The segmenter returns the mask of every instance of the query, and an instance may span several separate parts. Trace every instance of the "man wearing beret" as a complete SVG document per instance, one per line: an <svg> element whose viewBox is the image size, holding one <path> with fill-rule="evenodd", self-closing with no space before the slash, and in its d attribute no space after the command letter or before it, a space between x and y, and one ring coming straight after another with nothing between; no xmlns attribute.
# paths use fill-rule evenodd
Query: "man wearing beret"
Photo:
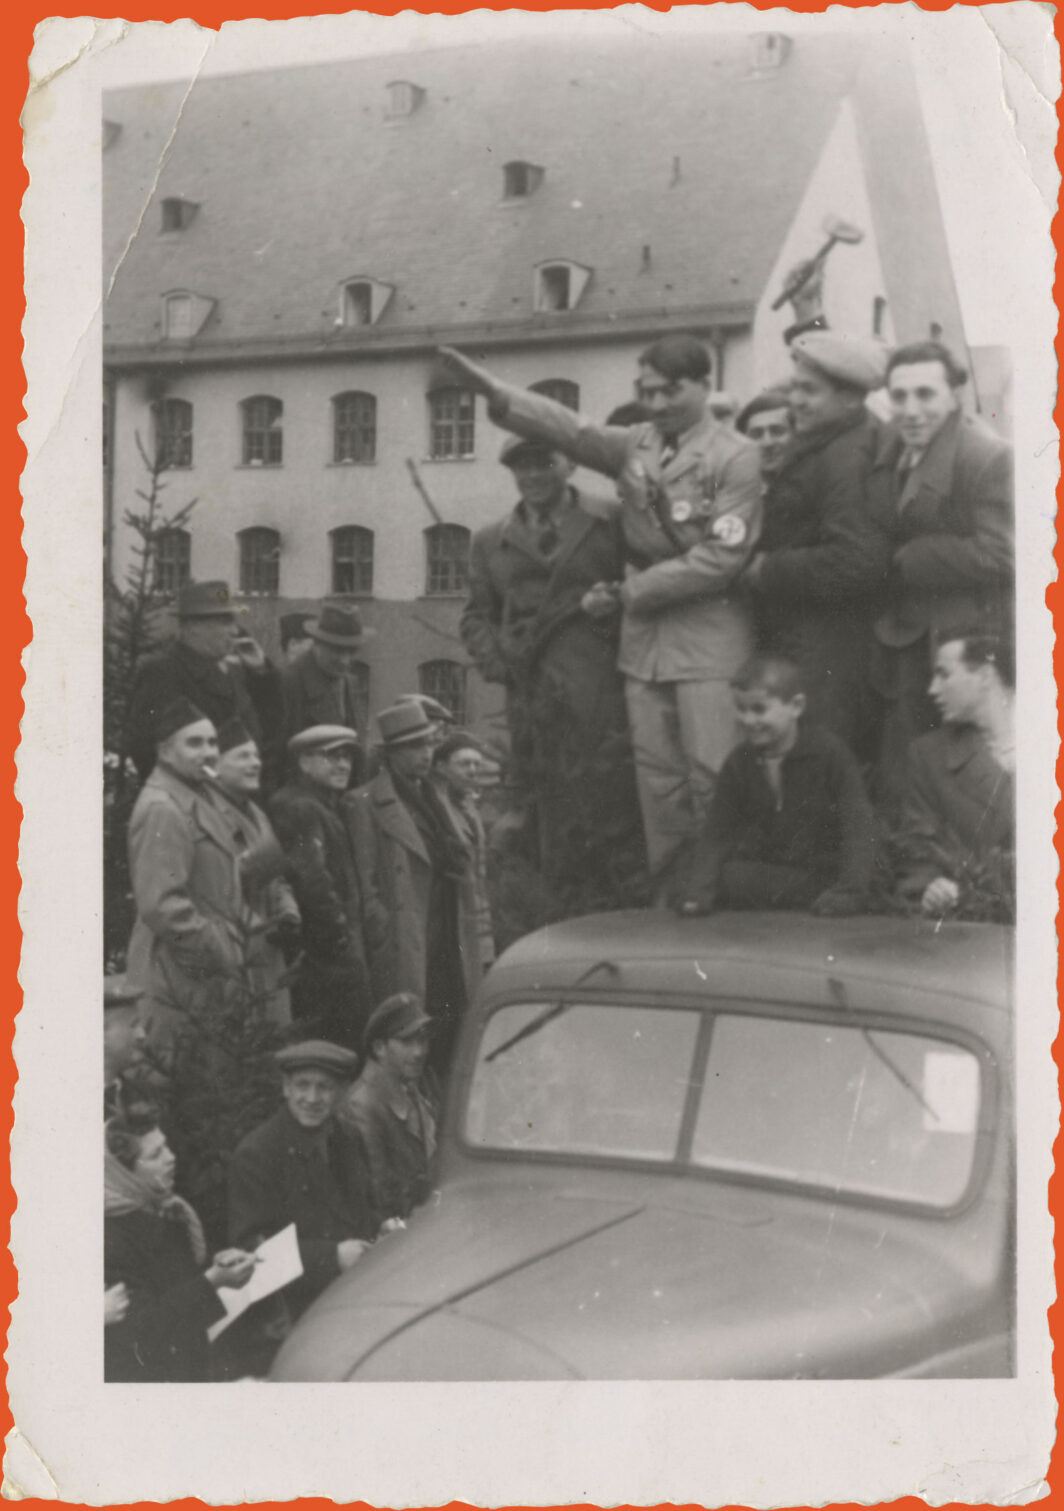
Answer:
<svg viewBox="0 0 1064 1511"><path fill-rule="evenodd" d="M583 602L601 582L618 582L624 573L624 552L618 505L572 487L573 462L544 443L510 436L501 449L500 462L512 472L519 500L512 512L473 536L469 596L460 624L463 642L485 680L505 685L511 779L529 816L530 858L553 893L600 873L605 846L615 853L630 835L635 796L622 680L617 670L620 615L611 599L602 613L589 613Z"/></svg>
<svg viewBox="0 0 1064 1511"><path fill-rule="evenodd" d="M293 1316L298 1316L330 1281L356 1263L379 1232L380 1220L374 1207L365 1156L358 1135L337 1120L337 1108L358 1064L356 1053L328 1041L310 1040L279 1050L275 1057L280 1069L282 1104L270 1118L244 1138L235 1151L228 1167L229 1230L233 1243L249 1250L294 1222L304 1274L283 1292Z"/></svg>
<svg viewBox="0 0 1064 1511"><path fill-rule="evenodd" d="M143 1014L152 1050L165 1057L177 1028L187 1024L189 1010L209 1008L223 990L239 981L243 962L242 895L229 832L212 793L210 773L218 754L216 728L200 709L181 697L163 709L155 719L156 764L136 801L129 826L130 869L137 914L128 954L128 980L144 992Z"/></svg>
<svg viewBox="0 0 1064 1511"><path fill-rule="evenodd" d="M198 706L217 728L233 716L240 718L258 742L271 733L281 716L280 685L277 672L250 635L238 634L228 586L224 581L190 582L180 589L177 599L178 635L175 641L146 655L137 665L132 689L125 736L125 751L134 761L142 778L146 778L154 762L154 720L165 707L181 696Z"/></svg>
<svg viewBox="0 0 1064 1511"><path fill-rule="evenodd" d="M310 646L280 671L284 718L276 731L269 762L277 785L286 778L284 758L290 738L303 730L326 724L358 730L359 687L353 675L361 650L374 633L364 626L357 610L325 602L317 616L308 620L306 628ZM362 780L362 753L356 746L351 781L352 786Z"/></svg>
<svg viewBox="0 0 1064 1511"><path fill-rule="evenodd" d="M876 742L875 707L869 687L872 622L884 602L891 549L879 497L888 474L891 442L887 429L866 407L867 393L883 385L887 350L874 340L818 330L796 336L790 348L794 371L789 394L795 434L767 488L761 547L743 576L754 594L761 649L785 655L799 663L805 675L810 722L823 725L844 740L863 761L873 758Z"/></svg>
<svg viewBox="0 0 1064 1511"><path fill-rule="evenodd" d="M888 363L887 388L897 437L890 480L889 521L893 556L889 605L875 625L877 683L889 702L879 769L882 795L895 806L901 799L908 743L937 723L928 691L935 654L944 632L978 624L989 633L1011 638L1014 612L1014 543L1012 451L1003 440L978 419L962 413L960 396L969 375L945 345L934 340L898 348Z"/></svg>
<svg viewBox="0 0 1064 1511"><path fill-rule="evenodd" d="M624 581L600 582L582 602L586 613L608 613L618 603L622 612L619 663L624 679L649 867L661 893L697 819L706 813L720 767L737 738L729 679L751 654L754 636L747 597L737 581L757 545L761 526L761 488L756 447L716 420L709 410L711 359L696 337L676 334L657 340L639 356L638 396L651 412L651 420L631 426L600 425L541 395L509 386L451 348L442 351L472 388L487 395L492 418L503 427L617 480L626 563Z"/></svg>
<svg viewBox="0 0 1064 1511"><path fill-rule="evenodd" d="M341 1105L340 1117L359 1132L367 1157L375 1206L382 1219L404 1219L430 1195L430 1167L436 1144L437 1095L431 1074L425 1080L432 1022L413 993L403 992L386 999L372 1014L363 1036L363 1070Z"/></svg>
<svg viewBox="0 0 1064 1511"><path fill-rule="evenodd" d="M287 744L292 777L273 796L266 807L285 855L286 869L302 919L303 957L291 989L293 1013L305 1025L312 1025L338 1043L352 1047L358 1043L372 1004L363 938L361 890L352 839L339 805L349 783L357 741L356 731L345 726L319 725L293 735Z"/></svg>
<svg viewBox="0 0 1064 1511"><path fill-rule="evenodd" d="M402 703L383 710L377 715L382 766L376 778L343 798L344 813L351 830L363 892L367 952L376 1002L400 990L415 992L436 1024L432 1057L441 1076L445 1071L460 1018L482 975L481 943L470 877L470 859L429 778L435 744L429 719L417 703Z"/></svg>
<svg viewBox="0 0 1064 1511"><path fill-rule="evenodd" d="M240 719L229 720L219 729L213 794L229 833L240 880L245 913L247 981L262 1014L280 1027L291 1020L284 948L285 944L293 954L300 935L300 914L292 889L284 874L285 856L266 815L254 800L259 793L262 767L258 746Z"/></svg>

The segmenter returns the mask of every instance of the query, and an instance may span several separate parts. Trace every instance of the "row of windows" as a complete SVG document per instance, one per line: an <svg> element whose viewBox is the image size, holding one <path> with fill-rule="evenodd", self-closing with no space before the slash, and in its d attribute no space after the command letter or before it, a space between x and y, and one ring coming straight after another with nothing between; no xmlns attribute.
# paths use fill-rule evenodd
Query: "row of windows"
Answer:
<svg viewBox="0 0 1064 1511"><path fill-rule="evenodd" d="M435 596L456 594L466 591L469 576L470 530L458 525L439 524L425 529L425 594ZM370 596L374 589L374 531L360 526L342 526L330 532L331 593ZM279 595L280 589L281 535L272 528L258 526L239 531L239 590L242 595ZM153 567L153 589L160 594L173 594L190 579L191 535L183 527L158 530L154 540Z"/></svg>
<svg viewBox="0 0 1064 1511"><path fill-rule="evenodd" d="M338 464L373 463L377 454L377 398L369 392L349 391L332 396L332 461ZM475 402L472 392L456 387L437 389L428 396L430 415L429 454L435 459L473 456L475 447ZM270 395L257 395L241 401L241 461L246 466L277 466L283 462L283 401ZM190 468L194 463L194 406L185 399L166 398L154 405L157 462L160 468ZM532 389L577 411L580 399L579 385L564 379L547 379L532 385Z"/></svg>

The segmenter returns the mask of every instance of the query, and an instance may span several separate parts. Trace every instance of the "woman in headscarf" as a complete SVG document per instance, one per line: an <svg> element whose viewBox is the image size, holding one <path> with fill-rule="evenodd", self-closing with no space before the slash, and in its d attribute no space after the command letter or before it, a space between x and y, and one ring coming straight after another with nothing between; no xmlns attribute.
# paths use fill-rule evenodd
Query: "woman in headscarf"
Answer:
<svg viewBox="0 0 1064 1511"><path fill-rule="evenodd" d="M105 1124L105 1287L124 1285L129 1304L122 1318L105 1327L105 1379L109 1382L203 1382L209 1380L209 1343L206 1329L226 1313L217 1293L222 1287L243 1287L253 1272L255 1257L235 1248L221 1251L210 1260L202 1225L192 1206L174 1193L175 1159L152 1115L140 1110Z"/></svg>

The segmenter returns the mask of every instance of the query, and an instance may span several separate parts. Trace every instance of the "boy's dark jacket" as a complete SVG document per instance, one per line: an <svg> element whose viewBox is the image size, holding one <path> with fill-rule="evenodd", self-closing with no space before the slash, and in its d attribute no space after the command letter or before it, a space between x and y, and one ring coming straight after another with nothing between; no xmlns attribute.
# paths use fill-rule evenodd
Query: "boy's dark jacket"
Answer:
<svg viewBox="0 0 1064 1511"><path fill-rule="evenodd" d="M781 769L782 800L779 806L756 750L744 743L731 752L721 769L706 825L693 854L687 897L712 903L722 865L740 859L798 868L821 875L824 888L861 894L870 887L874 858L874 819L855 758L845 744L827 730L801 725L794 747L783 758Z"/></svg>

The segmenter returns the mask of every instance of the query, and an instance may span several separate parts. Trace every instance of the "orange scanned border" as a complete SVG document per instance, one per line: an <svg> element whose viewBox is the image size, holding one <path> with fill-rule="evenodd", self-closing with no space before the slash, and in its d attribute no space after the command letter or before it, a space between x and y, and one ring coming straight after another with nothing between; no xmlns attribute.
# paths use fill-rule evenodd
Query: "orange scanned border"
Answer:
<svg viewBox="0 0 1064 1511"><path fill-rule="evenodd" d="M0 664L0 971L10 1007L0 1049L4 1135L10 1141L16 1073L12 1050L14 1020L22 1001L17 975L20 951L18 847L21 809L14 794L15 758L23 709L21 656L31 634L23 592L26 559L22 546L20 513L11 507L0 512L0 643L6 649ZM9 331L2 343L9 356L0 366L0 405L7 416L0 462L8 481L6 497L15 500L27 452L15 430L25 415L21 326L25 308L23 285L24 233L19 210L29 180L22 161L21 110L29 84L28 64L36 25L47 17L85 15L89 7L51 7L36 0L16 0L4 10L6 46L0 53L0 95L8 102L0 128L0 196L8 212L0 248L6 275L0 284L0 328ZM212 29L233 19L289 19L308 14L310 8L285 0L198 0L193 4L176 0L133 1L122 5L122 18L132 22L189 19ZM410 10L431 14L459 14L476 9L507 10L514 7L483 0L372 0L356 9L386 17ZM1064 1180L1056 1171L1050 1181L1049 1202L1055 1222L1057 1293L1064 1277ZM612 9L600 0L524 0L520 8L529 11ZM0 1261L0 1301L6 1310L17 1295L17 1273L6 1243ZM1048 1474L1050 1495L1041 1505L1064 1508L1059 1440L1052 1454ZM8 1235L16 1196L6 1173L0 1185L0 1208ZM1057 583L1045 595L1056 630L1064 612L1064 597ZM311 1511L329 1511L335 1501L309 1497L281 1504ZM814 13L828 10L827 0L790 0L789 10ZM313 14L348 14L353 7L339 0L314 5ZM894 1511L927 1511L924 1501L909 1496L890 1503ZM7 1396L5 1366L0 1416L5 1437L13 1424ZM1054 1045L1060 1089L1064 1095L1064 1034ZM1054 1347L1061 1333L1061 1302L1048 1312ZM1054 5L1054 30L1058 45L1064 50L1064 13ZM1064 229L1059 209L1052 226L1053 242L1060 253ZM1058 362L1064 365L1064 324L1059 319L1055 340ZM1058 687L1064 672L1064 650L1054 648L1054 673ZM1064 297L1064 276L1058 268L1053 297L1059 311ZM920 0L922 10L950 10L951 0ZM170 1501L176 1511L206 1507L200 1499ZM1055 418L1058 430L1064 429L1064 395L1059 394ZM1055 558L1058 573L1064 573L1064 549L1058 541ZM23 1504L42 1507L73 1503L27 1499ZM755 10L773 9L772 0L748 0ZM453 1501L444 1511L475 1511L464 1502ZM1062 1369L1054 1351L1054 1371L1059 1399ZM1057 784L1064 789L1064 757L1058 757ZM667 13L673 6L641 0L650 9ZM1064 737L1064 712L1058 697L1058 729ZM1057 163L1064 173L1064 147L1058 138ZM855 0L834 0L853 9L868 8ZM1057 833L1057 856L1064 864L1064 845ZM1058 1001L1064 984L1064 967L1058 969ZM353 1502L356 1511L375 1511L362 1502ZM1058 121L1064 111L1064 95L1058 102ZM674 1511L699 1511L689 1504Z"/></svg>

